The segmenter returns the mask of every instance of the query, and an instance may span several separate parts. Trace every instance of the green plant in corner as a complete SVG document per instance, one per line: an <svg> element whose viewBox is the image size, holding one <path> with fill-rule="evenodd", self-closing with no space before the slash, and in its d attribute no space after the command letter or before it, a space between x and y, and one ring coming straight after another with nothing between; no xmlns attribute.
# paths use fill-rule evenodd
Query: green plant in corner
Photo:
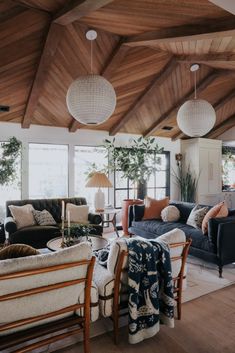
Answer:
<svg viewBox="0 0 235 353"><path fill-rule="evenodd" d="M159 148L158 144L156 142L155 138L147 138L139 137L138 139L134 139L130 140L130 146L124 147L117 147L115 143L115 138L111 141L107 139L103 142L107 152L109 163L109 170L112 171L116 170L121 171L124 178L129 178L132 182L136 182L138 185L138 191L137 198L143 198L146 191L146 184L150 177L153 172L157 170L157 165L159 165L161 161L161 157L156 155L163 152L163 148Z"/></svg>
<svg viewBox="0 0 235 353"><path fill-rule="evenodd" d="M16 167L17 169L16 161L19 156L20 156L22 147L22 143L14 137L10 137L8 141L1 144L2 151L0 161L0 183L1 185L5 185L10 183L14 181L16 177Z"/></svg>
<svg viewBox="0 0 235 353"><path fill-rule="evenodd" d="M196 174L191 171L190 165L188 165L184 170L182 163L182 161L178 162L177 163L178 170L178 174L174 171L173 170L173 175L180 190L180 195L181 201L188 202L196 202L196 192L198 184L199 176L195 176L195 175Z"/></svg>

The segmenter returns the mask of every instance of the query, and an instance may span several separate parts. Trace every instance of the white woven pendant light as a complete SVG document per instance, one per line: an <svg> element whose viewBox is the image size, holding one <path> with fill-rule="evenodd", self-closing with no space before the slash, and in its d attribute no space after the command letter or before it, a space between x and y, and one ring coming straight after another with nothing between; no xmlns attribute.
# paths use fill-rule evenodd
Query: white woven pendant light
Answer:
<svg viewBox="0 0 235 353"><path fill-rule="evenodd" d="M82 76L73 81L69 88L67 93L66 100L67 106L70 113L75 119L83 124L88 125L97 125L101 124L109 118L113 113L115 109L116 103L116 95L113 87L110 82L100 75L96 75L92 74ZM97 33L92 30L87 32L86 36L91 42L91 71L92 73L92 41L97 38Z"/></svg>
<svg viewBox="0 0 235 353"><path fill-rule="evenodd" d="M194 72L195 78L195 98L191 100L186 101L180 108L177 115L177 123L181 131L188 136L193 137L199 137L203 136L209 132L213 127L216 121L216 114L214 109L211 104L206 101L201 99L197 99L196 92L196 72L199 68L199 65L196 64L191 66L190 71Z"/></svg>

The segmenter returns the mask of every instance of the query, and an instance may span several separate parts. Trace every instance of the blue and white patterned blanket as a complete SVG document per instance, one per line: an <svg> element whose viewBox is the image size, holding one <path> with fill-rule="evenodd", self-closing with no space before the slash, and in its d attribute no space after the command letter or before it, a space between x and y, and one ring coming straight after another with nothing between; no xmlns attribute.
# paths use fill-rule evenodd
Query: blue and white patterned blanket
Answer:
<svg viewBox="0 0 235 353"><path fill-rule="evenodd" d="M170 327L174 327L174 309L173 286L169 248L166 244L153 241L142 240L133 238L127 242L129 250L129 264L128 275L129 297L129 342L133 344L139 342L156 334L160 328L160 321Z"/></svg>

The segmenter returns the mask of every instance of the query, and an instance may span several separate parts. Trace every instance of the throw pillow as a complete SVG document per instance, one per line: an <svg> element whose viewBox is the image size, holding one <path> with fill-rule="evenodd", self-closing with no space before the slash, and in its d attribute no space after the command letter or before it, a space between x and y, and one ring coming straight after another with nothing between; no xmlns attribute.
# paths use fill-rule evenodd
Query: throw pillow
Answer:
<svg viewBox="0 0 235 353"><path fill-rule="evenodd" d="M9 208L14 219L16 223L17 229L24 228L22 227L32 226L36 224L33 214L33 210L34 210L33 206L31 204L27 204L22 206L9 205Z"/></svg>
<svg viewBox="0 0 235 353"><path fill-rule="evenodd" d="M186 223L186 224L198 229L201 229L202 225L202 222L205 216L209 209L208 207L203 207L199 205L196 205L192 210L190 214Z"/></svg>
<svg viewBox="0 0 235 353"><path fill-rule="evenodd" d="M56 225L56 222L53 217L50 213L50 212L45 209L43 211L35 210L33 210L33 214L36 221L38 225L46 226L47 225Z"/></svg>
<svg viewBox="0 0 235 353"><path fill-rule="evenodd" d="M23 257L36 255L40 254L40 252L34 248L30 246L23 244L13 244L8 246L7 246L0 250L0 260Z"/></svg>
<svg viewBox="0 0 235 353"><path fill-rule="evenodd" d="M203 234L207 234L208 232L208 225L209 219L214 218L223 217L227 217L229 212L228 213L228 209L225 203L224 202L220 202L220 203L211 208L207 213L204 218L202 224L202 228Z"/></svg>
<svg viewBox="0 0 235 353"><path fill-rule="evenodd" d="M178 221L180 217L180 212L178 208L175 206L171 205L166 207L161 211L161 217L164 222L171 222Z"/></svg>
<svg viewBox="0 0 235 353"><path fill-rule="evenodd" d="M73 222L78 223L82 223L87 224L88 222L88 220L89 206L85 205L75 205L71 203L67 203L66 208L66 214L67 216L69 210L70 214L70 221Z"/></svg>
<svg viewBox="0 0 235 353"><path fill-rule="evenodd" d="M161 211L166 207L169 205L169 198L167 197L163 199L159 200L154 199L149 197L146 197L145 200L145 208L144 215L143 219L160 219L161 217Z"/></svg>

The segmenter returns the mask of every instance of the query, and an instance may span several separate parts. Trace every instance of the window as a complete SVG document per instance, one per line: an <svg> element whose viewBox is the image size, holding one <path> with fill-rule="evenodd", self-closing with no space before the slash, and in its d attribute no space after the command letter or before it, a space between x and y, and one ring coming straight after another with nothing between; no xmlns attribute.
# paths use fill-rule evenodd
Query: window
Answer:
<svg viewBox="0 0 235 353"><path fill-rule="evenodd" d="M10 200L14 200L21 199L21 159L20 156L16 162L17 166L16 171L16 177L14 181L11 184L7 185L0 185L0 196L1 194L0 201L0 221L3 222L5 217L5 205L6 201ZM0 159L2 153L1 142L0 144Z"/></svg>
<svg viewBox="0 0 235 353"><path fill-rule="evenodd" d="M161 154L156 155L156 159L159 158L160 160L160 166L158 163L157 166L158 170L152 174L147 184L147 196L158 199L164 198L165 196L169 196L170 192L170 152L166 151ZM128 179L123 178L121 171L115 171L115 181L114 185L115 189L114 202L114 208L122 208L122 200L128 198L135 198L137 194L136 186Z"/></svg>
<svg viewBox="0 0 235 353"><path fill-rule="evenodd" d="M105 158L106 151L104 148L100 147L80 146L76 146L75 149L75 196L85 197L87 201L88 205L93 205L94 201L94 197L95 191L93 188L86 188L85 186L87 182L87 175L90 170L92 164L95 164L98 169L101 170L108 165L106 156ZM104 189L105 197L105 202L108 203L108 189Z"/></svg>
<svg viewBox="0 0 235 353"><path fill-rule="evenodd" d="M29 145L29 198L47 198L68 197L68 145L41 144L37 144L31 143Z"/></svg>
<svg viewBox="0 0 235 353"><path fill-rule="evenodd" d="M222 172L223 186L223 190L226 191L235 190L235 148L229 147L225 147L223 148L222 161Z"/></svg>

